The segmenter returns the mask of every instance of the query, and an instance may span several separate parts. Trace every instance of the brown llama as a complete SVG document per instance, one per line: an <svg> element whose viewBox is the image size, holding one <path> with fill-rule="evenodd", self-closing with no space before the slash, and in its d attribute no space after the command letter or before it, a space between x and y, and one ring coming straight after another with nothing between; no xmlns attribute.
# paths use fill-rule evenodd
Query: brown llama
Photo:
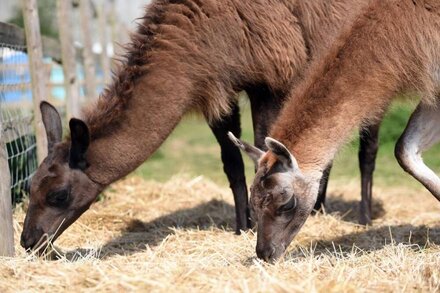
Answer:
<svg viewBox="0 0 440 293"><path fill-rule="evenodd" d="M258 169L251 190L251 206L256 214L258 225L257 256L269 262L278 259L285 251L306 220L315 202L322 172L355 128L379 120L397 94L407 94L420 96L420 101L396 147L396 156L402 167L424 185L440 201L440 178L425 165L421 157L422 153L440 140L440 2L433 0L397 0L387 1L375 0L363 11L350 28L341 35L324 57L311 65L304 80L291 94L266 141L269 151L265 153L236 139L231 135L232 139L258 162Z"/></svg>
<svg viewBox="0 0 440 293"><path fill-rule="evenodd" d="M243 162L239 150L226 138L229 130L240 136L239 113L236 97L239 91L246 90L250 96L257 145L263 146L269 127L276 117L282 102L309 60L330 43L330 38L346 19L361 7L365 0L304 1L244 0L202 1L190 0L157 0L150 5L127 49L126 60L96 104L84 112L83 119L70 120L70 136L63 141L61 121L55 109L47 103L40 105L49 143L49 154L37 171L32 183L30 202L22 235L22 244L26 249L35 247L44 234L54 240L94 202L98 194L114 181L128 174L142 163L161 145L186 112L195 108L204 114L222 148L222 157L236 203L237 231L249 227L247 188L245 182Z"/></svg>

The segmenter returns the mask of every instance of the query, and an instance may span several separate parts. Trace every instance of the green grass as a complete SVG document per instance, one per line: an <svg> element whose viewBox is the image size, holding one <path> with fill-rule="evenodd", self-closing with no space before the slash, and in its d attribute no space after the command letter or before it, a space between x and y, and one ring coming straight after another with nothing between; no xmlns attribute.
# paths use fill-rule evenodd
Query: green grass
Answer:
<svg viewBox="0 0 440 293"><path fill-rule="evenodd" d="M196 176L202 175L220 184L227 185L227 179L223 172L223 167L220 157L220 148L204 119L198 116L193 115L185 117L173 133L157 152L134 173L145 178L166 181L176 173L186 173ZM414 107L397 103L391 107L384 120L380 132L380 146L377 160L375 176L375 184L382 185L403 185L416 188L422 186L403 171L398 164L394 156L394 147L395 143L403 131ZM359 142L355 135L356 139L345 145L336 158L330 179L349 180L360 177L357 156ZM253 142L252 125L248 103L244 102L242 106L242 118L243 140ZM437 145L424 156L426 163L438 173L440 169L440 145ZM253 163L245 157L246 172L248 182L252 180L254 170Z"/></svg>
<svg viewBox="0 0 440 293"><path fill-rule="evenodd" d="M408 120L415 107L397 103L391 107L383 121L380 131L380 145L377 158L376 169L374 176L375 183L382 185L404 185L409 187L422 188L420 184L408 174L404 172L398 164L394 156L394 150L395 144L405 128ZM359 141L357 137L356 139L344 147L337 157L335 163L335 167L332 174L332 178L345 179L359 178L360 174L358 165L357 156ZM440 145L436 145L424 154L425 161L436 173L440 173Z"/></svg>

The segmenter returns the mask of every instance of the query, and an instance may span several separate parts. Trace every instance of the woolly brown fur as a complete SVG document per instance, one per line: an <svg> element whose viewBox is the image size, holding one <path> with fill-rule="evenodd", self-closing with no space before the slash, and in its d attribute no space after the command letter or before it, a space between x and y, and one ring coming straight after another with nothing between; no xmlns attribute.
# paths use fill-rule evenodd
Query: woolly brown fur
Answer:
<svg viewBox="0 0 440 293"><path fill-rule="evenodd" d="M347 139L354 128L376 121L381 118L391 101L398 94L408 92L420 97L423 103L432 104L439 90L440 38L440 3L432 0L413 0L396 1L373 1L351 27L342 34L323 58L314 62L306 73L307 77L292 93L272 131L272 136L281 141L292 151L299 162L306 169L317 168L321 170L330 162L341 144Z"/></svg>

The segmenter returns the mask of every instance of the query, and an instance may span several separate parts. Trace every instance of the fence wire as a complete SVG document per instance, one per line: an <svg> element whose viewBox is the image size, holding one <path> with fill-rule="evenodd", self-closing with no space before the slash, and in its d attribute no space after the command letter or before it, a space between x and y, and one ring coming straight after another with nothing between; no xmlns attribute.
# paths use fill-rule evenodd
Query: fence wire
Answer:
<svg viewBox="0 0 440 293"><path fill-rule="evenodd" d="M14 204L18 202L22 199L23 195L29 192L30 184L31 179L37 168L36 143L33 124L31 82L28 57L24 52L25 46L16 46L0 43L0 122L3 141L6 145L9 169L11 176L11 186L12 200Z"/></svg>

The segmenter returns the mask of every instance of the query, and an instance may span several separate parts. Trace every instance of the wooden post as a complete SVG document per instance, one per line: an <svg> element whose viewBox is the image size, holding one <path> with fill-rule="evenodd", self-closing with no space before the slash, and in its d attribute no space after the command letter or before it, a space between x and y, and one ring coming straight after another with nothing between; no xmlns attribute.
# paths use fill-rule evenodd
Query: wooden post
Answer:
<svg viewBox="0 0 440 293"><path fill-rule="evenodd" d="M109 17L111 32L111 41L113 48L113 55L116 56L121 56L123 53L121 46L123 43L120 29L120 25L117 14L116 7L116 1L114 0L109 0L110 2L110 19ZM112 69L116 69L119 63L116 58L114 58L112 64L111 63Z"/></svg>
<svg viewBox="0 0 440 293"><path fill-rule="evenodd" d="M10 257L14 256L14 238L13 221L12 214L11 191L11 182L9 169L8 164L8 156L5 143L2 121L0 119L0 256L6 256Z"/></svg>
<svg viewBox="0 0 440 293"><path fill-rule="evenodd" d="M67 119L79 116L80 103L79 100L80 96L79 85L76 72L76 59L75 55L76 51L74 45L72 31L72 0L59 0L57 3L58 21L62 55L62 59L66 97L66 111Z"/></svg>
<svg viewBox="0 0 440 293"><path fill-rule="evenodd" d="M41 163L43 159L47 156L47 142L46 135L40 112L40 103L46 99L46 89L47 79L44 75L45 73L43 61L42 44L41 40L37 2L36 0L22 0L24 21L25 27L27 48L29 59L29 64L31 76L32 94L34 113L34 121L36 137L38 162Z"/></svg>
<svg viewBox="0 0 440 293"><path fill-rule="evenodd" d="M96 94L95 67L94 64L94 58L92 48L93 43L92 40L91 23L91 19L90 0L79 0L80 4L80 17L82 34L83 44L84 72L85 70L86 97L87 96L89 100L95 98Z"/></svg>
<svg viewBox="0 0 440 293"><path fill-rule="evenodd" d="M108 44L107 29L107 12L106 8L105 1L101 1L97 3L98 7L98 14L99 28L100 42L102 47L101 60L101 66L103 73L103 80L104 85L110 84L111 74L111 70L110 61L109 57L107 53Z"/></svg>

